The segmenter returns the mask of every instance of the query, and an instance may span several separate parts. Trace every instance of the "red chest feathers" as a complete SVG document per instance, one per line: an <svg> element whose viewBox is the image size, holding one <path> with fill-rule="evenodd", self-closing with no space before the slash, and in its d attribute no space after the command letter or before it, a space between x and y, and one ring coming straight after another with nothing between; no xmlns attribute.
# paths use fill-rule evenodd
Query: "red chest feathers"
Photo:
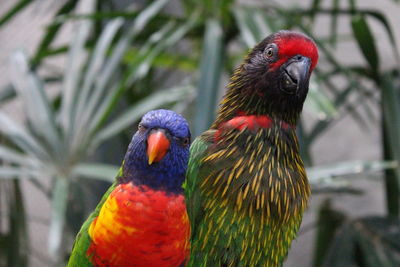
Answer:
<svg viewBox="0 0 400 267"><path fill-rule="evenodd" d="M118 185L105 202L98 217L92 223L88 232L93 242L87 252L96 266L118 267L143 266L167 266L176 267L183 263L188 257L190 248L189 243L190 227L183 195L167 194L161 191L154 191L146 187L138 187L128 183Z"/></svg>

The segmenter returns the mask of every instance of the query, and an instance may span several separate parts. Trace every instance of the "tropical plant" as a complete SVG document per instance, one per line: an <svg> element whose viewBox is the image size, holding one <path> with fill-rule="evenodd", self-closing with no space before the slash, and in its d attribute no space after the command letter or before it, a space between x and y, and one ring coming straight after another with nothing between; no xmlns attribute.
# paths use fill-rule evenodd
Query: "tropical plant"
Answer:
<svg viewBox="0 0 400 267"><path fill-rule="evenodd" d="M88 20L77 21L74 26L75 33L68 51L66 68L60 84L61 89L53 100L48 97L44 83L30 67L23 52L18 52L12 55L11 62L13 87L24 108L25 122L17 123L14 118L4 112L0 113L0 131L5 140L4 144L0 146L0 159L4 162L0 169L0 178L7 179L27 179L51 199L51 213L49 239L49 249L51 254L56 257L56 261L62 260L63 251L62 244L70 188L81 176L112 181L117 171L116 167L103 164L94 164L84 163L100 144L133 124L149 109L170 105L190 98L194 91L192 86L188 83L157 91L150 96L145 96L133 102L111 120L107 121L111 110L120 103L118 99L121 92L146 75L151 58L157 55L154 46L161 51L173 43L176 38L190 28L191 21L178 25L168 24L150 36L148 41L139 52L142 56L129 65L130 69L122 73L126 75L121 82L121 60L135 37L139 35L146 25L161 9L167 1L158 0L151 4L140 13L126 30L121 29L124 21L120 18L114 19L105 25L91 51L87 53L85 46L89 40L94 21ZM16 192L14 199L9 199L10 225L17 229L15 235L10 231L9 238L2 245L10 249L10 253L18 252L26 254L26 224L15 216L24 216L23 206L17 180L13 180L11 184L6 183ZM14 257L9 256L8 266L26 266L26 259L14 262ZM93 9L94 1L86 1L82 7L83 11L90 13ZM23 234L21 242L13 242L14 248L9 246L9 242ZM51 184L50 189L45 186L47 179ZM119 32L122 36L115 40ZM165 40L156 40L164 36ZM159 41L155 46L154 41Z"/></svg>

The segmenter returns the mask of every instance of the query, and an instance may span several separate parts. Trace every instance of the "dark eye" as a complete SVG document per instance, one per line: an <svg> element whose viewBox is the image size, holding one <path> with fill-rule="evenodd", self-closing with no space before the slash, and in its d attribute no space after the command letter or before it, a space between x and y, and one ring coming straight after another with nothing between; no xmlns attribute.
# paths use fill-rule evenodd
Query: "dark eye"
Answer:
<svg viewBox="0 0 400 267"><path fill-rule="evenodd" d="M273 49L274 48L268 48L266 51L266 56L269 58L273 57L274 54Z"/></svg>
<svg viewBox="0 0 400 267"><path fill-rule="evenodd" d="M144 131L148 128L144 126L140 123L139 122L138 129L140 131Z"/></svg>
<svg viewBox="0 0 400 267"><path fill-rule="evenodd" d="M190 144L190 138L181 138L181 144L184 146L186 146Z"/></svg>
<svg viewBox="0 0 400 267"><path fill-rule="evenodd" d="M267 46L264 51L265 56L269 59L272 59L276 57L278 47L277 49L277 46L275 44L271 44Z"/></svg>

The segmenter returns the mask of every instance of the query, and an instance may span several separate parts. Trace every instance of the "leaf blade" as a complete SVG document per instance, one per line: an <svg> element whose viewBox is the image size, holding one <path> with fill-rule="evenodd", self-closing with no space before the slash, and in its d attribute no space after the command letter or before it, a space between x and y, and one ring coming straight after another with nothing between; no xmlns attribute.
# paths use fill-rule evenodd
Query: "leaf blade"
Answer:
<svg viewBox="0 0 400 267"><path fill-rule="evenodd" d="M372 70L376 73L378 72L379 62L379 58L375 44L375 40L373 35L367 22L364 16L360 15L353 15L351 22L352 30L358 44L365 58L369 64Z"/></svg>
<svg viewBox="0 0 400 267"><path fill-rule="evenodd" d="M48 243L49 252L52 256L57 258L61 246L63 234L63 230L65 223L65 219L67 207L68 199L69 185L69 181L64 177L57 177L55 183L52 193L50 222L50 224Z"/></svg>
<svg viewBox="0 0 400 267"><path fill-rule="evenodd" d="M174 87L166 90L162 90L150 96L143 99L130 108L108 125L106 126L94 135L92 145L94 148L98 144L107 139L112 137L131 125L133 123L141 118L143 114L149 110L157 108L172 103L177 102L185 98L194 92L194 88L191 86L183 86L181 87Z"/></svg>
<svg viewBox="0 0 400 267"><path fill-rule="evenodd" d="M214 119L214 114L220 78L223 70L224 49L222 49L223 43L223 34L222 27L219 21L215 19L209 19L206 24L206 29L204 35L203 51L202 53L200 67L200 74L197 88L197 92L196 115L194 119L195 123L193 133L195 137L208 128Z"/></svg>
<svg viewBox="0 0 400 267"><path fill-rule="evenodd" d="M75 176L96 179L101 180L113 183L117 174L119 170L119 167L114 165L97 163L86 163L84 164L80 164L75 167L72 173Z"/></svg>
<svg viewBox="0 0 400 267"><path fill-rule="evenodd" d="M26 57L22 52L15 52L11 58L11 79L15 89L20 99L22 100L26 115L34 132L42 138L43 142L46 142L49 146L51 154L57 158L61 156L61 152L60 137L56 127L55 116L43 87L38 77L34 73L30 71Z"/></svg>

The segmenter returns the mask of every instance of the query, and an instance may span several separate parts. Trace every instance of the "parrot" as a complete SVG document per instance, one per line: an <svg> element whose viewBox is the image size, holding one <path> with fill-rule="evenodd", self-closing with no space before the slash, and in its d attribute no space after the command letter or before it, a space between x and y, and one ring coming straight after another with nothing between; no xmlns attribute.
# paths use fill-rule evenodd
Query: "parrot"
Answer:
<svg viewBox="0 0 400 267"><path fill-rule="evenodd" d="M150 111L143 116L138 126L138 130L133 136L115 181L104 195L95 209L84 223L76 237L67 267L86 267L90 266L103 267L141 267L158 266L175 267L184 266L189 256L190 250L190 226L182 187L188 162L190 141L191 136L188 123L183 116L169 110L161 109Z"/></svg>
<svg viewBox="0 0 400 267"><path fill-rule="evenodd" d="M296 237L311 191L306 174L304 164L300 156L296 127L308 91L310 76L318 61L318 50L314 41L304 34L295 31L281 30L268 36L249 51L242 64L234 70L224 95L220 103L216 118L209 129L197 137L191 145L186 180L184 184L189 220L191 224L191 252L188 266L203 267L235 266L264 267L282 267L292 241Z"/></svg>

